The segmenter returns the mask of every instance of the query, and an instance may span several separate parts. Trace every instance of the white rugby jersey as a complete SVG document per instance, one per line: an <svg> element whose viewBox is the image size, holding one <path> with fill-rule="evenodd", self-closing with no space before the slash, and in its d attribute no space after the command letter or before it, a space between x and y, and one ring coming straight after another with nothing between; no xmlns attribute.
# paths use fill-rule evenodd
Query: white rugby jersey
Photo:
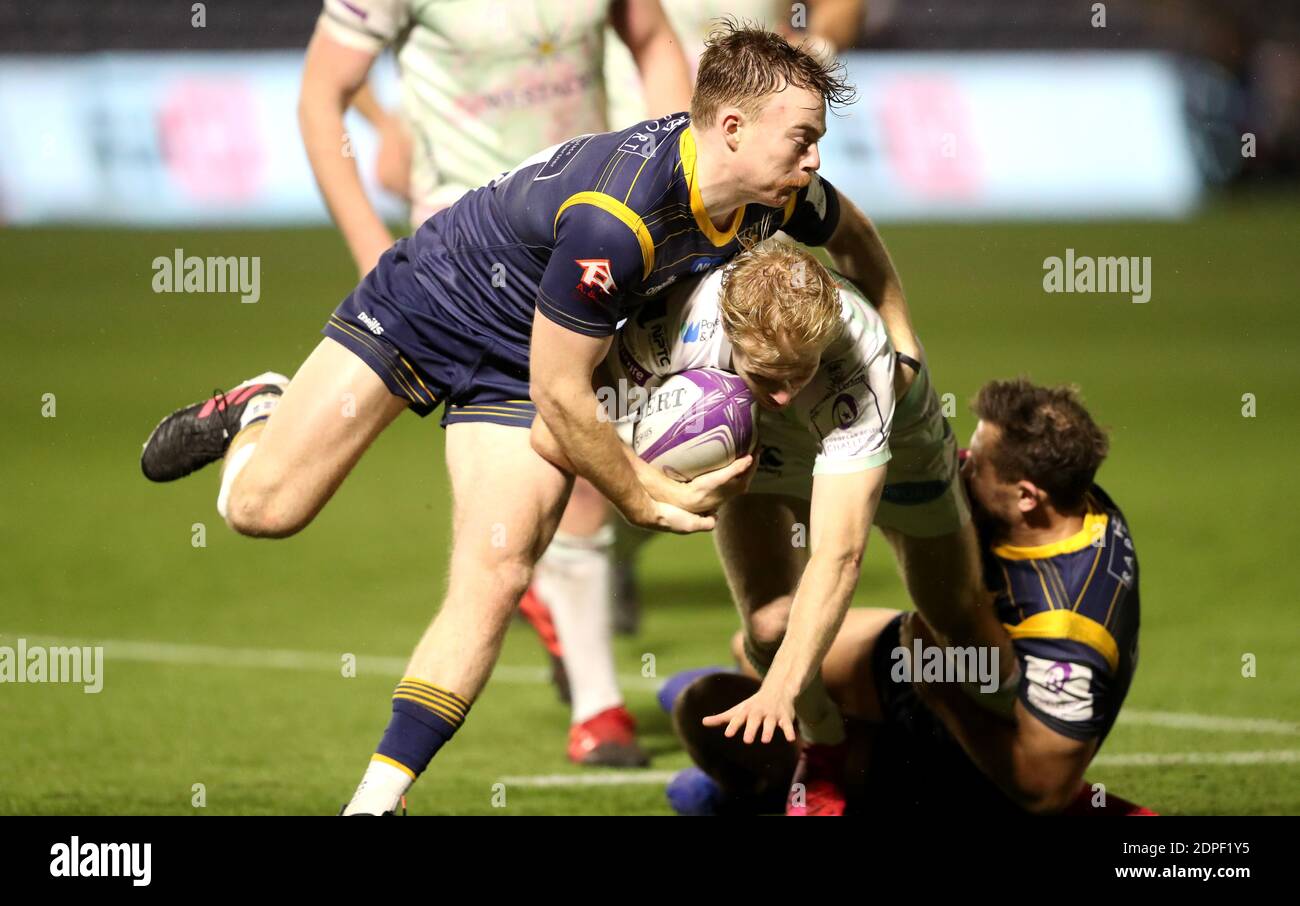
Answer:
<svg viewBox="0 0 1300 906"><path fill-rule="evenodd" d="M782 412L761 409L758 425L760 444L765 425L784 418L807 429L817 447L813 474L854 472L882 465L890 460L889 438L894 410L894 352L878 313L847 280L839 277L843 330L827 348L815 377ZM662 299L648 302L620 326L605 362L614 381L625 381L624 387L640 386L650 391L668 377L693 368L710 367L734 372L731 343L722 327L719 300L724 268L714 268L710 273L666 290Z"/></svg>
<svg viewBox="0 0 1300 906"><path fill-rule="evenodd" d="M400 71L402 112L413 137L411 184L414 223L473 189L483 185L537 151L581 134L607 131L606 98L603 77L603 33L611 0L325 0L319 25L338 42L373 54L392 44Z"/></svg>

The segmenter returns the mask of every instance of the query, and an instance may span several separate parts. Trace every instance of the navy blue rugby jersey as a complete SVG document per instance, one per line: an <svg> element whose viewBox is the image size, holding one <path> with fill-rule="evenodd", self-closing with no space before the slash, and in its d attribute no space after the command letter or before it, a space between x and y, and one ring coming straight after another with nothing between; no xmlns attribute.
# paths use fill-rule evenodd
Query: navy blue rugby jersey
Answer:
<svg viewBox="0 0 1300 906"><path fill-rule="evenodd" d="M781 209L749 204L737 210L727 228L719 231L706 215L696 179L696 149L688 114L680 113L642 122L618 132L583 135L542 151L431 217L415 233L408 246L423 300L398 300L408 305L433 305L441 322L465 336L493 346L508 359L526 364L534 309L568 329L597 338L613 334L618 322L683 275L704 272L725 262L742 249L742 241L766 238L779 230L808 245L824 245L838 224L839 202L833 186L816 176Z"/></svg>
<svg viewBox="0 0 1300 906"><path fill-rule="evenodd" d="M1123 513L1103 489L1094 484L1087 495L1088 512L1080 532L1059 542L1029 548L1000 544L984 547L985 584L995 593L998 616L1010 632L1023 672L1019 696L1023 706L1055 731L1075 739L1106 738L1117 717L1137 667L1140 613L1139 568L1133 539Z"/></svg>

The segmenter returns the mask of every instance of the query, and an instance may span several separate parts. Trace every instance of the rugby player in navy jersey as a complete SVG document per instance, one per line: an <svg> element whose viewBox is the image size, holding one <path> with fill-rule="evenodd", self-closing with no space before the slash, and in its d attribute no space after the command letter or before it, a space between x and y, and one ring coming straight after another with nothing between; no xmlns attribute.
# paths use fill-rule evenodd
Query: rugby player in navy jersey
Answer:
<svg viewBox="0 0 1300 906"><path fill-rule="evenodd" d="M1140 616L1139 569L1133 538L1121 509L1094 481L1109 444L1071 387L1041 388L1022 379L990 382L982 388L972 406L980 419L962 468L980 533L985 579L1021 664L1021 680L1009 714L997 715L975 701L982 694L951 682L920 682L923 663L910 658L918 636L926 650L942 643L917 614L870 608L851 610L822 665L825 684L843 713L857 719L850 740L849 814L888 813L922 807L927 813L1140 815L1154 813L1082 784L1084 773L1116 721L1136 670ZM702 726L702 719L754 693L760 683L750 667L747 674L709 672L670 680L661 699L674 710L676 728L699 767L680 774L669 787L670 800L686 813L728 813L781 810L795 763L795 751L781 742L758 750ZM746 664L739 633L731 645L738 662Z"/></svg>
<svg viewBox="0 0 1300 906"><path fill-rule="evenodd" d="M310 523L374 439L406 408L425 416L442 404L453 497L453 540L447 593L394 694L391 720L347 813L389 812L459 726L491 673L508 622L554 529L574 478L533 451L528 430L535 414L544 419L569 462L635 525L676 532L711 530L720 502L743 489L750 458L686 483L638 478L610 424L601 420L591 378L619 321L678 278L723 264L746 243L782 230L797 240L827 247L837 267L875 305L904 364L920 356L898 277L871 222L816 174L828 105L847 101L852 91L831 69L768 31L725 26L702 56L691 112L645 121L620 132L580 136L535 156L429 218L413 236L398 241L327 321L322 340L289 383L271 372L171 414L146 442L141 467L151 480L170 481L224 458L218 509L233 530L254 537L287 537ZM789 721L791 702L757 699L744 707L741 722ZM905 392L913 373L903 364L895 384Z"/></svg>

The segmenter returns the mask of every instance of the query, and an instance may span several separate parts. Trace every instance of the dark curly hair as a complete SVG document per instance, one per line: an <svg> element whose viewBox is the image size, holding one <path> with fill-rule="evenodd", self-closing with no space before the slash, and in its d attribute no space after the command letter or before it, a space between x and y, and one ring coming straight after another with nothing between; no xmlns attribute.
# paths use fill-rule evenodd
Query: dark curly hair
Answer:
<svg viewBox="0 0 1300 906"><path fill-rule="evenodd" d="M839 64L825 64L779 35L755 24L728 17L718 22L708 36L705 50L700 59L690 110L692 121L702 126L712 125L721 106L734 105L756 116L767 97L791 84L819 93L830 108L851 104L856 95Z"/></svg>
<svg viewBox="0 0 1300 906"><path fill-rule="evenodd" d="M989 458L1002 481L1028 480L1044 490L1058 509L1071 512L1081 508L1098 469L1109 452L1109 442L1105 431L1097 425L1083 404L1077 386L1040 387L1023 377L1012 380L989 382L981 388L971 404L975 416L1000 428L1001 438Z"/></svg>

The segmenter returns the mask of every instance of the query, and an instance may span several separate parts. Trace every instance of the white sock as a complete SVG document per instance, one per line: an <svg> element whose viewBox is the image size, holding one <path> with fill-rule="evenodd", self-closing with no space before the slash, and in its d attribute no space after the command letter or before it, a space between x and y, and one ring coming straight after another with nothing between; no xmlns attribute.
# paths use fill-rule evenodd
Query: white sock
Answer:
<svg viewBox="0 0 1300 906"><path fill-rule="evenodd" d="M217 510L223 519L227 519L228 503L231 489L236 478L250 460L257 445L254 441L243 445L232 455L228 457L223 470L220 488L217 500Z"/></svg>
<svg viewBox="0 0 1300 906"><path fill-rule="evenodd" d="M351 800L345 808L343 815L361 814L368 815L381 815L388 811L395 811L401 800L414 781L407 773L385 762L372 760Z"/></svg>
<svg viewBox="0 0 1300 906"><path fill-rule="evenodd" d="M240 419L240 431L246 428L252 421L265 417L269 417L278 405L282 394L276 393L263 393L254 396L247 403Z"/></svg>
<svg viewBox="0 0 1300 906"><path fill-rule="evenodd" d="M572 723L580 723L609 708L621 705L623 701L617 682L613 657L610 618L610 601L612 590L612 527L606 525L594 536L584 537L558 532L536 567L533 580L538 594L551 611L562 650L564 665L569 679L572 701Z"/></svg>

